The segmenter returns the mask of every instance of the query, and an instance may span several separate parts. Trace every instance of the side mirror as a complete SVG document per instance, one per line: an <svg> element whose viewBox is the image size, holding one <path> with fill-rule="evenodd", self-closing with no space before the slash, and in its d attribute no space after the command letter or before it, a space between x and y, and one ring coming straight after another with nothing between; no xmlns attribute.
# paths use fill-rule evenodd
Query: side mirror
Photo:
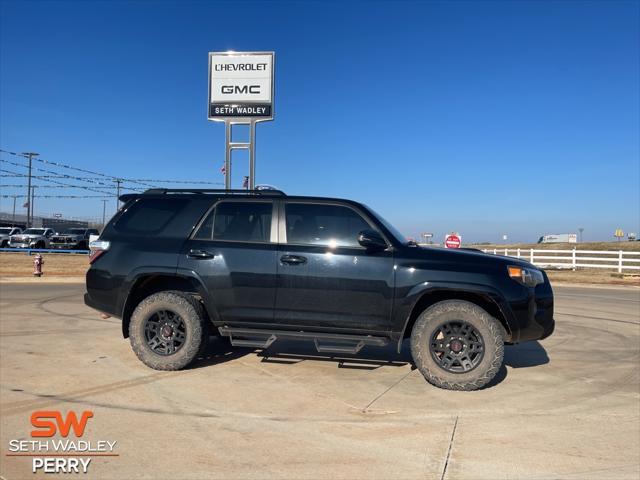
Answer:
<svg viewBox="0 0 640 480"><path fill-rule="evenodd" d="M368 250L384 250L387 248L387 244L380 234L376 231L367 229L360 232L358 236L358 241L360 245L364 247Z"/></svg>

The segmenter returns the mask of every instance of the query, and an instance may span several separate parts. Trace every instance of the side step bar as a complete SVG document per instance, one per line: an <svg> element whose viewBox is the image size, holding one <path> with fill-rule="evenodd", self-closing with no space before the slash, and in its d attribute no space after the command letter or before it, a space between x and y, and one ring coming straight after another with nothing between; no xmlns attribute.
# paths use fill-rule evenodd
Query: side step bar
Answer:
<svg viewBox="0 0 640 480"><path fill-rule="evenodd" d="M223 326L218 329L222 336L227 336L233 346L252 347L265 349L272 345L279 338L285 338L303 340L313 340L316 350L321 353L357 354L365 345L385 346L390 342L386 337L380 337L311 332L279 330L267 330L229 327Z"/></svg>

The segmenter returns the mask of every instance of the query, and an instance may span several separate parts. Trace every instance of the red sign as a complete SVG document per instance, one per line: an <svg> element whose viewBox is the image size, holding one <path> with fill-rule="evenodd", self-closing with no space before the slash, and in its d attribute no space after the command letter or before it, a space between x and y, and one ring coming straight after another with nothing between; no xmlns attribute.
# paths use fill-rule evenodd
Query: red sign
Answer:
<svg viewBox="0 0 640 480"><path fill-rule="evenodd" d="M461 244L461 240L460 236L453 234L449 234L445 239L445 240L444 244L445 248L460 248Z"/></svg>

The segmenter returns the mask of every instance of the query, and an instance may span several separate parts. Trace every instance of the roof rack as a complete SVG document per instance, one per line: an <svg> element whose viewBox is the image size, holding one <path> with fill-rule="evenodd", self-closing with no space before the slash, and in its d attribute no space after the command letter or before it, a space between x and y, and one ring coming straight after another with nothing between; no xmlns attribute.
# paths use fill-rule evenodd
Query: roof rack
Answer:
<svg viewBox="0 0 640 480"><path fill-rule="evenodd" d="M244 195L275 196L286 196L286 194L280 190L270 189L251 190L241 189L177 189L156 188L152 189L149 189L143 192L142 195L153 195L166 194L181 193L204 194L221 194Z"/></svg>

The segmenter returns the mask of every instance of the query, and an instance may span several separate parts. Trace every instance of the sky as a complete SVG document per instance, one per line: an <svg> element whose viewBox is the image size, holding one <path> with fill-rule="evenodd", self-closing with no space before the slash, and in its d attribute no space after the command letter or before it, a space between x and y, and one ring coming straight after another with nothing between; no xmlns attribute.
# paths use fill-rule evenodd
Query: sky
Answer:
<svg viewBox="0 0 640 480"><path fill-rule="evenodd" d="M640 2L634 1L271 2L137 1L36 2L0 1L0 149L19 152L36 151L44 159L123 178L223 181L224 125L207 121L207 64L209 51L275 51L275 120L257 125L257 184L273 184L289 194L345 197L360 201L375 209L409 237L430 231L440 241L447 232L458 231L465 242L502 241L535 241L544 234L584 231L584 240L613 240L614 229L640 233ZM36 213L102 217L102 201L36 198ZM245 152L234 155L233 186L239 188L249 166ZM18 184L24 179L0 178L0 188L5 196L25 190L1 185ZM11 211L13 200L1 198L0 211ZM3 163L0 167L20 172L25 170ZM96 195L76 189L66 194ZM63 194L61 189L49 189L48 194ZM2 153L1 159L20 161Z"/></svg>

